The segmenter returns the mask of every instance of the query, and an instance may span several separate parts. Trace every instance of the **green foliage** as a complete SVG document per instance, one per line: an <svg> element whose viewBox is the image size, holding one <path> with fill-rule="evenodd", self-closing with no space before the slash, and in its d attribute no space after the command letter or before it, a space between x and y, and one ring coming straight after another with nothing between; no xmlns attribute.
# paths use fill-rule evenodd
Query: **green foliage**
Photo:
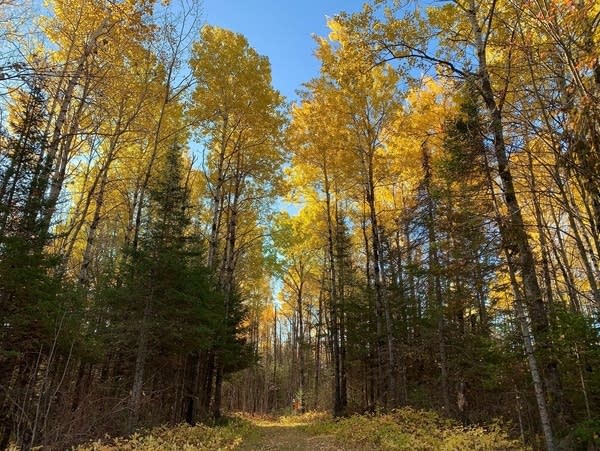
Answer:
<svg viewBox="0 0 600 451"><path fill-rule="evenodd" d="M582 450L597 449L600 445L600 418L595 418L580 423L573 429L573 445L576 450Z"/></svg>
<svg viewBox="0 0 600 451"><path fill-rule="evenodd" d="M216 341L218 348L219 356L224 366L224 373L227 374L247 368L257 361L257 357L251 344L247 342L246 338L245 328L243 322L247 315L247 309L243 302L243 299L235 292L230 295L228 308L223 302L214 303L212 307L212 313L219 312L216 318L219 322L216 331Z"/></svg>
<svg viewBox="0 0 600 451"><path fill-rule="evenodd" d="M182 186L181 162L181 148L173 144L161 162L160 174L151 187L146 219L138 248L127 250L121 271L123 278L100 297L109 303L112 323L118 330L116 338L131 347L136 346L139 322L144 315L145 305L149 305L152 320L147 325L154 353L157 358L175 355L181 355L201 349L210 349L216 331L223 326L219 306L223 305L222 296L212 283L210 272L204 267L202 250L198 247L199 237L188 234L188 194ZM109 327L107 344L113 342L113 332Z"/></svg>
<svg viewBox="0 0 600 451"><path fill-rule="evenodd" d="M39 351L40 346L50 345L58 330L64 334L62 320L67 314L72 315L77 306L70 304L76 299L66 283L62 288L56 270L60 261L56 256L50 254L45 248L49 241L48 226L42 219L45 203L46 175L44 169L45 136L43 130L43 122L46 117L45 98L41 91L41 83L35 76L24 83L22 88L14 92L15 104L9 115L10 132L5 140L0 141L0 366L6 365L5 358L22 357L24 353ZM4 382L0 376L0 386Z"/></svg>
<svg viewBox="0 0 600 451"><path fill-rule="evenodd" d="M57 297L59 290L58 280L48 273L56 266L56 260L32 248L31 241L18 237L11 237L1 242L0 257L0 297L2 308L1 318L3 322L0 352L4 352L14 346L26 352L39 348L40 344L46 344L51 341L53 328L61 309Z"/></svg>

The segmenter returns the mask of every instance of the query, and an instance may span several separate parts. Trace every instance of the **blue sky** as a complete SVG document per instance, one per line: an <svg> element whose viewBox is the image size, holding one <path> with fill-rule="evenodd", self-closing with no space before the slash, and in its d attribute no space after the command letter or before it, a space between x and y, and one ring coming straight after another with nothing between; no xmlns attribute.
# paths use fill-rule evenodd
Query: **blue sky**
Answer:
<svg viewBox="0 0 600 451"><path fill-rule="evenodd" d="M313 55L315 44L311 36L315 34L324 36L328 34L326 23L326 16L331 17L343 10L350 12L360 10L365 0L203 0L204 18L207 23L225 28L241 33L246 36L251 46L260 53L269 57L272 67L274 86L291 101L295 96L295 90L299 89L303 83L318 75L319 63Z"/></svg>

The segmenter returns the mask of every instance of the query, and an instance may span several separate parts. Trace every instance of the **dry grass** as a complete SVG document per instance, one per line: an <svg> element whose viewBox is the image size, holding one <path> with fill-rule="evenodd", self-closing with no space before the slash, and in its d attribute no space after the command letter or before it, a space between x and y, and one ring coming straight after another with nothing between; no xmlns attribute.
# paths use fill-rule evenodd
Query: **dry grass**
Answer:
<svg viewBox="0 0 600 451"><path fill-rule="evenodd" d="M486 428L480 427L465 428L435 414L406 408L381 415L356 415L348 418L336 419L323 412L308 412L304 414L275 417L267 415L253 416L237 412L226 425L211 427L203 425L189 426L161 427L135 434L127 438L107 439L78 446L77 451L142 450L331 450L457 450L461 449L476 450L498 450L523 449L520 443L510 438L498 424Z"/></svg>

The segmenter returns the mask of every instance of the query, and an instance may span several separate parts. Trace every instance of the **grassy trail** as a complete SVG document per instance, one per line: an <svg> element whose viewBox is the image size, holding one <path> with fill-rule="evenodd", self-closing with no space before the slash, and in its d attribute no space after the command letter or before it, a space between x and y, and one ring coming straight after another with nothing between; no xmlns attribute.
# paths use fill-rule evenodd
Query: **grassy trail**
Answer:
<svg viewBox="0 0 600 451"><path fill-rule="evenodd" d="M315 433L308 429L312 421L303 421L300 417L298 421L269 420L250 418L249 420L254 427L254 434L241 443L239 449L244 451L249 450L280 450L284 451L291 450L327 450L332 451L346 449L336 445L334 436L330 435Z"/></svg>

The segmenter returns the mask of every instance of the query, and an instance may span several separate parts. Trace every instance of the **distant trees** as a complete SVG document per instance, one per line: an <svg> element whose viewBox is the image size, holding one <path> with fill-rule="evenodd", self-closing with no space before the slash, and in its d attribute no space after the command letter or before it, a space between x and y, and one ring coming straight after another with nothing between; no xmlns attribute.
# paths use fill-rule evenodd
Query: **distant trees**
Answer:
<svg viewBox="0 0 600 451"><path fill-rule="evenodd" d="M253 247L261 245L264 233L259 223L261 215L265 210L265 204L277 191L279 173L283 158L280 143L280 134L284 122L282 97L271 85L270 66L267 58L258 54L241 34L206 25L202 30L200 40L195 44L190 62L196 85L192 98L194 102L188 113L192 122L198 125L199 136L205 140L206 152L203 168L209 200L208 209L210 213L208 237L207 265L215 272L216 282L224 294L224 322L229 323L236 315L243 290L238 268ZM215 369L213 415L218 418L221 414L221 394L225 366L237 365L230 358L240 359L236 352L229 357L215 348L209 357L213 360ZM217 337L218 344L227 337Z"/></svg>

